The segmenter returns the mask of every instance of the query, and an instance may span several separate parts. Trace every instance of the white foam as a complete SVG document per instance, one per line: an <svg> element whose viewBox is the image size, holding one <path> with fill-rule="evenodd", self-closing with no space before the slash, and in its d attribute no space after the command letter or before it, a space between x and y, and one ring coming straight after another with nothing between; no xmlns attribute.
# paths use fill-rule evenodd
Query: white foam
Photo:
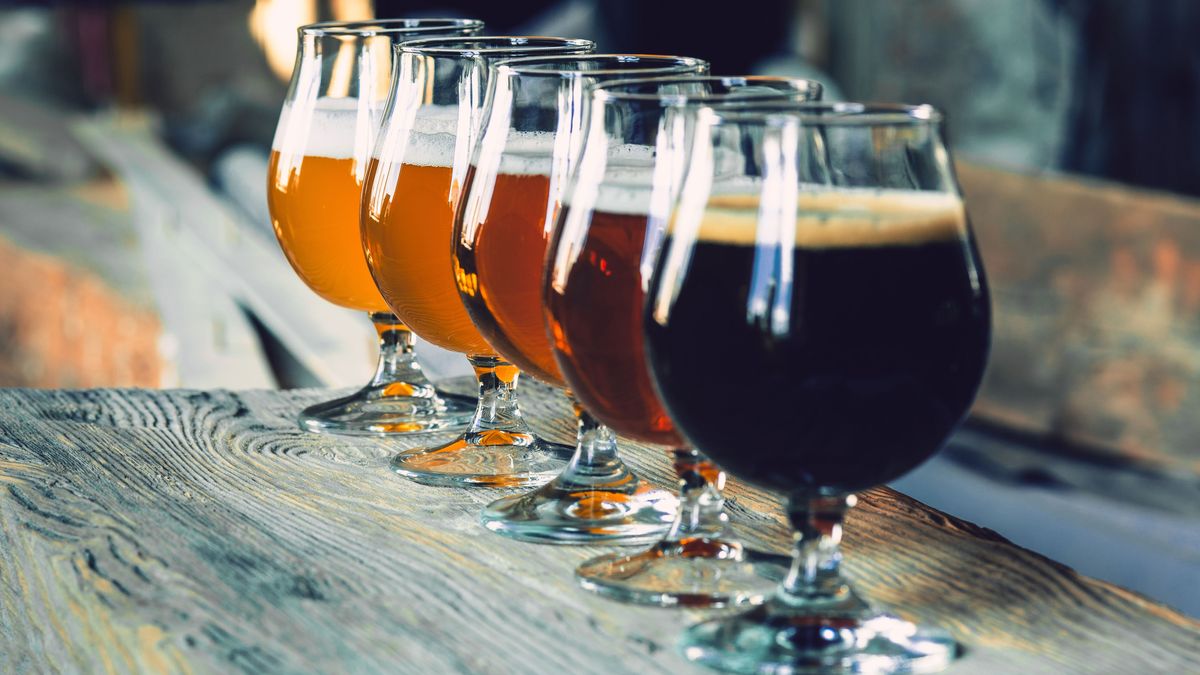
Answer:
<svg viewBox="0 0 1200 675"><path fill-rule="evenodd" d="M549 176L572 166L577 159L571 155L579 152L580 136L545 132L509 131L504 141L501 152L498 174L529 176L543 175ZM633 170L653 168L653 149L646 146L628 144L609 147L609 166Z"/></svg>
<svg viewBox="0 0 1200 675"><path fill-rule="evenodd" d="M380 123L383 107L376 101L369 102L354 98L339 98L321 97L311 106L300 106L290 103L284 105L271 149L282 153L343 159L368 157L374 141L376 127Z"/></svg>
<svg viewBox="0 0 1200 675"><path fill-rule="evenodd" d="M377 102L364 106L360 99L322 97L312 106L284 105L271 149L289 154L325 157L335 159L357 159L371 157L385 108ZM458 123L457 106L439 105L422 105L414 117L405 158L408 163L433 166L450 166ZM398 117L392 123L405 124Z"/></svg>
<svg viewBox="0 0 1200 675"><path fill-rule="evenodd" d="M393 127L383 127L385 142L399 143L401 138L405 138L403 152L391 158L406 164L436 167L452 167L454 163L457 141L462 126L470 122L466 119L460 119L460 108L453 105L422 105L412 112L395 114L389 122Z"/></svg>
<svg viewBox="0 0 1200 675"><path fill-rule="evenodd" d="M413 130L408 137L407 145L403 157L403 163L412 165L436 167L451 167L453 163L455 144L455 136L451 133L429 133Z"/></svg>
<svg viewBox="0 0 1200 675"><path fill-rule="evenodd" d="M594 191L589 191L584 195L577 194L568 196L568 205L578 199L585 200L593 211L627 215L646 215L650 213L654 193L656 170L662 169L655 162L655 149L645 145L631 144L605 146L603 162L595 163L585 171L602 172L602 178ZM586 179L594 181L594 173Z"/></svg>
<svg viewBox="0 0 1200 675"><path fill-rule="evenodd" d="M548 132L535 132L509 131L502 146L498 170L498 174L524 176L551 175L557 162L560 166L569 159L569 150L560 142L557 148L555 134Z"/></svg>
<svg viewBox="0 0 1200 675"><path fill-rule="evenodd" d="M623 215L647 215L651 212L652 192L649 185L626 185L607 183L600 186L597 195L593 211Z"/></svg>

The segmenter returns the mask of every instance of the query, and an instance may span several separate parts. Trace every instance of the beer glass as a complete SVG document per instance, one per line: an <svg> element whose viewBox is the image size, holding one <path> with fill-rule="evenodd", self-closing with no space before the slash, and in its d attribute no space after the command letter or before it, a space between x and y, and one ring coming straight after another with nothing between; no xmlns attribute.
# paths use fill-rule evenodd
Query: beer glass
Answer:
<svg viewBox="0 0 1200 675"><path fill-rule="evenodd" d="M328 302L368 313L379 335L380 353L375 375L364 388L347 397L321 403L304 410L299 417L301 427L312 431L367 435L424 432L465 426L474 410L469 399L438 393L422 372L413 352L414 339L407 327L394 316L372 281L363 256L359 231L359 209L362 185L393 72L393 45L420 36L473 34L482 29L482 21L461 19L394 19L390 20L314 24L300 27L297 59L273 143L268 172L268 204L276 236L291 266L309 287Z"/></svg>
<svg viewBox="0 0 1200 675"><path fill-rule="evenodd" d="M787 558L749 550L729 535L722 494L723 470L679 437L654 391L644 354L641 320L645 286L685 167L696 106L748 106L764 102L806 102L820 99L821 86L813 81L770 77L659 77L608 82L594 86L589 126L580 162L550 247L544 290L546 314L553 353L563 377L585 409L614 431L644 441L670 447L679 480L679 510L668 534L649 549L633 554L615 553L592 558L576 568L576 578L585 589L622 601L664 606L715 607L761 602L786 572Z"/></svg>
<svg viewBox="0 0 1200 675"><path fill-rule="evenodd" d="M472 321L497 352L537 379L560 387L565 385L552 354L543 312L542 283L549 240L582 145L589 85L605 80L642 75L695 75L707 70L706 62L686 57L642 55L598 54L578 57L538 57L503 61L496 65L479 143L475 151L453 237L453 264L459 295ZM548 543L588 543L606 541L651 541L663 535L675 512L674 498L635 476L617 456L616 436L577 405L579 420L578 443L569 466L551 482L528 494L505 497L484 508L482 519L487 528L515 539Z"/></svg>
<svg viewBox="0 0 1200 675"><path fill-rule="evenodd" d="M840 572L842 522L856 492L898 478L937 451L968 411L983 374L990 341L990 308L985 281L940 127L941 115L931 107L811 104L791 113L700 109L686 177L651 279L643 319L645 347L657 389L672 421L688 440L742 478L789 494L787 515L795 531L794 561L773 597L745 613L706 620L686 630L681 645L685 657L714 667L741 672L926 672L944 667L956 654L956 642L944 631L919 627L875 609L855 592ZM721 336L720 395L714 395L711 371L697 365L712 361L713 336Z"/></svg>
<svg viewBox="0 0 1200 675"><path fill-rule="evenodd" d="M545 481L562 468L570 449L535 437L523 420L516 395L519 370L494 352L471 322L458 298L451 262L452 221L469 166L469 153L475 142L492 59L539 54L584 54L593 50L591 41L535 37L475 37L471 38L438 38L409 42L398 47L397 74L365 181L362 206L362 242L370 272L389 307L418 335L432 343L467 355L479 381L480 391L474 415L465 433L447 443L402 453L393 459L392 468L399 474L424 484L513 486Z"/></svg>

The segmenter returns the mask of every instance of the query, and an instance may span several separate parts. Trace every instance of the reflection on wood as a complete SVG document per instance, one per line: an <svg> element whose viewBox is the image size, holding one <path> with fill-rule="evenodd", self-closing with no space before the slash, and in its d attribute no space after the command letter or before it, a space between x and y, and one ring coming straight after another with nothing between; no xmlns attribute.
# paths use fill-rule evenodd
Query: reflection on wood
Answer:
<svg viewBox="0 0 1200 675"><path fill-rule="evenodd" d="M329 391L273 392L90 390L80 392L0 390L0 671L395 672L696 673L672 647L682 627L702 614L627 607L588 595L573 586L572 567L601 549L518 544L490 534L477 525L478 509L503 491L430 488L403 481L386 471L387 457L412 443L347 440L300 433L293 420L300 407L329 396ZM995 533L939 513L890 490L867 492L846 526L847 568L867 594L913 618L944 625L970 650L951 674L1186 672L1200 644L1200 624L1132 593L1088 578L1001 540ZM789 546L777 496L734 482L730 489L734 526L755 546L783 552ZM541 431L556 440L570 439L567 404L543 387L527 386L527 410ZM624 451L634 468L661 486L672 484L665 452L629 443Z"/></svg>
<svg viewBox="0 0 1200 675"><path fill-rule="evenodd" d="M1065 178L1036 177L960 164L959 173L992 288L995 317L993 351L988 375L975 411L977 415L1040 434L1093 447L1097 451L1200 471L1200 373L1200 202Z"/></svg>

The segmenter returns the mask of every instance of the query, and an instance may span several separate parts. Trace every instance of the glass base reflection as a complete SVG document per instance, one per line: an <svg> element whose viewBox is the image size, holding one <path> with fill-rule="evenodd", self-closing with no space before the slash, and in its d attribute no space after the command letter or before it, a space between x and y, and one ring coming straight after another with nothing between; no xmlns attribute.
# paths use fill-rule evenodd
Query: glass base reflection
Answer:
<svg viewBox="0 0 1200 675"><path fill-rule="evenodd" d="M297 419L301 428L310 432L368 436L382 436L452 431L464 427L470 422L476 406L471 398L436 391L432 386L399 382L385 384L372 384L349 396L317 404L303 410Z"/></svg>
<svg viewBox="0 0 1200 675"><path fill-rule="evenodd" d="M731 618L712 619L688 628L681 639L680 650L686 658L712 668L737 673L794 673L798 674L851 673L877 674L898 673L930 673L944 670L959 654L958 645L949 634L941 630L920 627L891 615L823 613L814 608L807 610L788 606L777 597L763 605Z"/></svg>
<svg viewBox="0 0 1200 675"><path fill-rule="evenodd" d="M632 554L609 554L590 559L576 569L576 579L583 588L616 601L663 607L720 608L762 603L787 575L790 557L748 550L738 543L720 539L691 537L678 540L662 540L647 550Z"/></svg>
<svg viewBox="0 0 1200 675"><path fill-rule="evenodd" d="M419 449L399 454L390 463L391 469L401 476L425 485L440 486L522 487L546 483L564 468L572 451L572 447L549 442L528 433L489 429L465 434L444 445Z"/></svg>
<svg viewBox="0 0 1200 675"><path fill-rule="evenodd" d="M519 487L543 484L567 466L573 450L570 446L549 442L535 435L524 420L519 406L516 388L520 373L515 367L499 358L490 356L469 356L479 383L479 395L470 425L458 438L441 445L410 450L398 455L391 460L391 469L401 476L426 485L443 486Z"/></svg>
<svg viewBox="0 0 1200 675"><path fill-rule="evenodd" d="M661 538L667 532L675 515L677 501L673 495L637 478L621 464L621 475L612 480L581 480L570 469L535 492L501 498L487 506L481 516L482 524L494 532L517 540L540 543L567 544L596 544L605 543L635 545L651 543Z"/></svg>
<svg viewBox="0 0 1200 675"><path fill-rule="evenodd" d="M474 398L437 391L425 375L414 351L415 337L392 313L374 312L369 315L379 339L379 355L374 375L366 386L349 396L317 404L303 410L298 417L299 427L310 432L365 436L386 436L451 431L464 428L470 423L476 408Z"/></svg>

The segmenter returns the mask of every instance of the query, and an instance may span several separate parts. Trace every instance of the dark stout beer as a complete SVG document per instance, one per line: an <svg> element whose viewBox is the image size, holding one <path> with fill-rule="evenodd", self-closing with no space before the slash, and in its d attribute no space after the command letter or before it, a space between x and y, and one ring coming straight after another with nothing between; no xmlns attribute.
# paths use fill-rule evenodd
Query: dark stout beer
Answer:
<svg viewBox="0 0 1200 675"><path fill-rule="evenodd" d="M981 380L989 346L990 316L987 294L959 200L949 195L864 190L803 197L800 214L791 233L760 218L756 199L714 198L697 227L677 222L671 236L691 246L690 257L663 255L645 315L647 348L660 392L672 417L689 439L732 473L775 488L845 492L859 490L897 478L937 451L966 413Z"/></svg>

